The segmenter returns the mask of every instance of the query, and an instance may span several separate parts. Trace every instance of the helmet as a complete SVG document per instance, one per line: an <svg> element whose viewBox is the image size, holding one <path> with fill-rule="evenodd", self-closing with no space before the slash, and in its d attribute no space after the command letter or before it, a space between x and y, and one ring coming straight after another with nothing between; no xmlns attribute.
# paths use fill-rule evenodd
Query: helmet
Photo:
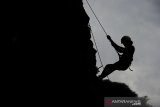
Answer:
<svg viewBox="0 0 160 107"><path fill-rule="evenodd" d="M133 43L130 37L128 36L123 36L121 39L121 43L125 45L132 45Z"/></svg>

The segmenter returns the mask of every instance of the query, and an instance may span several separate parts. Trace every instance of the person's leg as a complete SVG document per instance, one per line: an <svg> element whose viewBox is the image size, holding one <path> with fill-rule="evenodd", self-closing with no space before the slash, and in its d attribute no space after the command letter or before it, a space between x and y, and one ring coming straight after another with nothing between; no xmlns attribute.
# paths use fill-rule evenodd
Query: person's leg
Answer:
<svg viewBox="0 0 160 107"><path fill-rule="evenodd" d="M103 70L101 75L98 77L101 79L105 78L107 76L112 73L112 72L116 70L115 64L109 64L105 66L104 70Z"/></svg>

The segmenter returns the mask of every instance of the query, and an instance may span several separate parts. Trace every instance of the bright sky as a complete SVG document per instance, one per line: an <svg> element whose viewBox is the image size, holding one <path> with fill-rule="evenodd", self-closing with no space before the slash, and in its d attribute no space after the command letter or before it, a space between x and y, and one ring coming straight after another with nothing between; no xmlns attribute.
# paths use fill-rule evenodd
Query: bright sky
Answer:
<svg viewBox="0 0 160 107"><path fill-rule="evenodd" d="M139 96L143 96L147 95L151 99L150 102L157 107L160 107L160 70L160 49L159 51L160 41L160 0L88 0L93 9L104 27L109 35L111 36L114 41L120 45L120 40L123 35L129 35L132 39L134 43L135 49L134 61L131 67L134 71L132 72L128 70L125 72L120 72L116 71L112 73L109 77L112 81L123 82L127 84L132 90L137 92ZM102 30L96 19L91 12L85 0L84 1L84 6L86 11L90 18L91 27L94 34L102 60L104 65L116 62L118 59L118 55L110 44L108 40L106 39L105 34ZM101 65L97 56L97 66Z"/></svg>

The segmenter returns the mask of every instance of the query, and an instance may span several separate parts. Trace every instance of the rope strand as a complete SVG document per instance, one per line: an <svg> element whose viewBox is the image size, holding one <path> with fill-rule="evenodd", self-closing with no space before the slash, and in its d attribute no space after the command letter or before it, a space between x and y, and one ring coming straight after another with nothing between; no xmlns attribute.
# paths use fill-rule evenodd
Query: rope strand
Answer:
<svg viewBox="0 0 160 107"><path fill-rule="evenodd" d="M92 31L91 28L90 23L89 25L91 32L91 34L93 38L94 43L98 54L98 56L100 60L101 66L97 69L100 69L102 67L104 71L104 68L100 54L98 48L97 44ZM108 75L107 78L109 79Z"/></svg>
<svg viewBox="0 0 160 107"><path fill-rule="evenodd" d="M102 28L106 35L107 35L107 34L104 28L96 15L91 6L89 2L87 1L89 0L86 0L87 3L92 12L98 21L98 22ZM97 49L98 56L100 60L101 65L103 68L104 70L104 68L101 58L100 54L98 50L98 49L95 38L94 37L92 30L91 30L91 34L93 38L94 44L95 42L96 51ZM89 23L90 29L92 28L91 27Z"/></svg>
<svg viewBox="0 0 160 107"><path fill-rule="evenodd" d="M89 0L86 0L87 3L92 12L96 18L102 29L107 36L107 33L104 28L103 26L96 15L91 6L89 2L87 1ZM93 40L95 44L96 49L98 54L99 59L100 59L101 67L98 68L98 69L102 67L103 67L103 71L104 69L104 68L101 57L100 57L100 53L99 53L97 45L93 34L92 30L91 30L91 34L93 38ZM90 29L92 28L91 27L89 23ZM109 79L108 75L107 78Z"/></svg>
<svg viewBox="0 0 160 107"><path fill-rule="evenodd" d="M106 35L107 35L107 33L104 28L100 21L93 10L89 2L87 1L89 0L86 0L87 3L95 17L103 30Z"/></svg>
<svg viewBox="0 0 160 107"><path fill-rule="evenodd" d="M97 44L92 31L91 28L90 23L89 25L91 32L91 34L93 38L94 43L97 51L98 56L100 60L101 65L103 68L104 70L104 68L101 58L100 53L99 53Z"/></svg>

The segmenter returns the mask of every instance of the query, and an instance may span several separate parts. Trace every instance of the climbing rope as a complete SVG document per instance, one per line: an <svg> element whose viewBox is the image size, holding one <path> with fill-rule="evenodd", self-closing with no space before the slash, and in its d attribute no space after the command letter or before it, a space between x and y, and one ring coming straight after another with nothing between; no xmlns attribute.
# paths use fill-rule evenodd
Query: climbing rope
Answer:
<svg viewBox="0 0 160 107"><path fill-rule="evenodd" d="M87 1L89 0L86 0L87 3L92 12L100 25L102 29L106 35L107 37L107 33L104 28L97 16L91 6L89 2ZM120 58L120 55L116 49L116 51L117 53Z"/></svg>
<svg viewBox="0 0 160 107"><path fill-rule="evenodd" d="M95 39L92 31L91 28L90 23L89 25L90 29L92 37L93 37L93 42L94 40L95 47L97 51L98 56L100 60L101 66L97 69L101 69L99 68L103 67L104 70L104 68L100 54L98 50L98 47Z"/></svg>
<svg viewBox="0 0 160 107"><path fill-rule="evenodd" d="M95 39L92 31L91 28L90 23L89 25L91 32L91 34L93 38L94 43L97 51L98 56L100 60L101 65L98 69L102 67L103 67L104 70L104 68L100 54L98 50L98 47ZM89 2L87 1L89 0L86 0L87 3L92 12L100 25L107 36L107 34L105 30L100 21L93 10Z"/></svg>
<svg viewBox="0 0 160 107"><path fill-rule="evenodd" d="M101 65L102 66L98 67L98 71L101 67L104 69L104 64L103 66L102 60L100 54L98 50L98 47L95 39L92 31L91 28L90 23L89 25L91 33L95 46L96 50L97 50L97 52ZM109 79L108 75L107 78Z"/></svg>
<svg viewBox="0 0 160 107"><path fill-rule="evenodd" d="M100 21L93 10L89 2L87 1L89 0L86 0L87 3L92 12L100 25L105 34L107 35L107 33L104 28Z"/></svg>

